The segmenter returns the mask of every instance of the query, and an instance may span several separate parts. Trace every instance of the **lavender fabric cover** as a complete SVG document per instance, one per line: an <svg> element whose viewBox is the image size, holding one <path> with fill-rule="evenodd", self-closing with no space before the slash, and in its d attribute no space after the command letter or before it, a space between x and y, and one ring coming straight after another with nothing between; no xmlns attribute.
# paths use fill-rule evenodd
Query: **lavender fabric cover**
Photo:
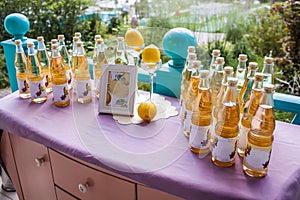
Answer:
<svg viewBox="0 0 300 200"><path fill-rule="evenodd" d="M46 103L38 105L18 97L18 91L0 100L0 129L6 130L12 133L37 142L49 147L120 174L136 181L157 189L176 195L185 199L280 199L284 200L291 199L300 199L300 144L300 126L284 123L277 120L271 159L267 177L260 179L252 178L245 175L242 170L242 159L237 155L235 166L228 168L216 167L211 161L210 153L205 159L200 159L188 149L188 141L183 134L179 116L161 120L147 124L133 125L121 125L114 121L111 115L97 114L98 101L93 98L93 103L83 104L72 102L70 106L65 108L58 108L53 105L51 94ZM179 109L179 104L177 99L166 97L175 106Z"/></svg>

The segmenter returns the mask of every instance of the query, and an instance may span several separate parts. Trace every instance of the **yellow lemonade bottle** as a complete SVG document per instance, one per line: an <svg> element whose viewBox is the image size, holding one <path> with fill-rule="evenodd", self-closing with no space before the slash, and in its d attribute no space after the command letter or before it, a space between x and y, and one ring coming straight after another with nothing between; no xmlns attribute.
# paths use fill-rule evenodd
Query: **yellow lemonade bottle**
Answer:
<svg viewBox="0 0 300 200"><path fill-rule="evenodd" d="M98 39L97 42L97 46L93 61L94 64L93 67L94 78L95 88L96 97L99 98L100 94L100 80L102 72L102 65L107 64L108 64L108 61L106 56L105 51L103 44L103 40L102 39Z"/></svg>
<svg viewBox="0 0 300 200"><path fill-rule="evenodd" d="M65 66L66 76L67 74L68 86L69 91L72 87L73 83L73 77L71 67L71 59L66 46L65 43L65 39L64 35L58 35L58 44L60 55L63 60Z"/></svg>
<svg viewBox="0 0 300 200"><path fill-rule="evenodd" d="M212 81L212 77L213 78L216 67L216 58L221 56L220 50L216 49L215 48L212 52L212 56L209 68L209 75L208 77L209 81L211 87L212 85L211 86Z"/></svg>
<svg viewBox="0 0 300 200"><path fill-rule="evenodd" d="M248 134L248 138L247 147L245 152L245 156L243 160L243 171L248 175L254 177L263 177L267 175L268 167L270 160L272 148L273 138L274 138L273 133L275 129L274 103L273 97L274 89L274 85L270 84L265 84L263 93L257 110L251 121L251 128Z"/></svg>
<svg viewBox="0 0 300 200"><path fill-rule="evenodd" d="M260 73L255 73L254 82L252 88L251 94L250 95L246 101L243 108L243 112L240 123L240 128L238 144L238 154L243 157L245 155L245 151L246 147L248 134L250 130L251 122L251 120L257 109L258 108L260 99L262 94L263 86L264 74Z"/></svg>
<svg viewBox="0 0 300 200"><path fill-rule="evenodd" d="M118 37L118 43L116 51L115 60L115 64L128 65L128 61L126 53L124 37Z"/></svg>
<svg viewBox="0 0 300 200"><path fill-rule="evenodd" d="M273 58L269 57L265 57L264 62L264 66L262 70L262 72L265 76L264 81L264 83L273 84L274 84L274 71L273 66L274 68Z"/></svg>
<svg viewBox="0 0 300 200"><path fill-rule="evenodd" d="M246 78L246 69L247 55L245 54L240 54L238 60L239 61L238 65L236 69L235 76L238 80L237 87L237 94L239 95L241 89L242 89L244 82Z"/></svg>
<svg viewBox="0 0 300 200"><path fill-rule="evenodd" d="M42 36L38 36L40 37L37 37L38 44L37 53L38 58L42 68L42 73L44 74L45 80L46 92L48 93L52 92L52 83L51 78L50 65L50 61L46 47L44 42L44 38Z"/></svg>
<svg viewBox="0 0 300 200"><path fill-rule="evenodd" d="M44 76L41 69L41 65L38 59L36 51L34 48L34 44L32 42L28 42L27 45L28 50L27 67L27 77L29 81L29 85L32 103L42 103L46 101L47 99L47 95L45 85L45 81Z"/></svg>
<svg viewBox="0 0 300 200"><path fill-rule="evenodd" d="M237 79L232 77L228 79L228 83L226 91L223 99L222 106L217 118L218 120L215 129L215 134L212 140L212 160L215 165L222 167L229 167L233 165L235 161L236 148L239 130L238 124L239 122L239 108L237 100L236 87L237 83Z"/></svg>
<svg viewBox="0 0 300 200"><path fill-rule="evenodd" d="M188 60L187 65L182 73L181 89L180 102L180 117L182 124L184 120L185 107L187 95L188 88L190 81L192 70L192 63L197 57L195 53L189 53L188 56Z"/></svg>
<svg viewBox="0 0 300 200"><path fill-rule="evenodd" d="M194 103L197 96L198 91L199 77L199 70L201 66L201 61L197 60L196 60L192 62L192 71L189 85L188 89L184 115L185 115L183 124L184 126L184 133L186 137L190 137L189 136L191 129L191 119L193 104Z"/></svg>
<svg viewBox="0 0 300 200"><path fill-rule="evenodd" d="M212 94L212 103L214 107L216 103L216 99L221 87L224 74L223 73L224 59L223 57L217 57L216 60L216 66L214 71L213 76L211 80Z"/></svg>
<svg viewBox="0 0 300 200"><path fill-rule="evenodd" d="M208 70L199 70L199 77L198 92L197 96L193 105L191 120L191 128L189 140L190 150L194 153L198 154L201 158L205 156L209 153L210 136L209 132L212 120L212 110L211 95L208 78L209 72Z"/></svg>
<svg viewBox="0 0 300 200"><path fill-rule="evenodd" d="M85 53L83 42L77 42L76 44L77 48L76 61L75 83L76 87L77 101L80 103L87 103L92 101L91 82L91 80L89 70L89 66Z"/></svg>
<svg viewBox="0 0 300 200"><path fill-rule="evenodd" d="M18 86L19 94L20 98L25 98L23 99L30 98L30 92L27 77L27 71L26 73L27 65L27 59L23 49L21 40L15 40L16 49L14 65L15 65L17 82Z"/></svg>
<svg viewBox="0 0 300 200"><path fill-rule="evenodd" d="M67 79L65 66L59 52L59 48L57 44L53 44L52 46L51 61L51 67L52 83L53 93L54 105L58 107L65 107L69 105L70 103L70 97L68 87L68 79Z"/></svg>

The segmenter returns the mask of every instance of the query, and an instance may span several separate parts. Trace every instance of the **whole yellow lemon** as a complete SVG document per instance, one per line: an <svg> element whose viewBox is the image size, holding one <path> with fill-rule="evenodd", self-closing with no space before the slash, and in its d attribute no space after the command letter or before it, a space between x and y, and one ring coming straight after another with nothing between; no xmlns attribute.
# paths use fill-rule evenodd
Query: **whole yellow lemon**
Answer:
<svg viewBox="0 0 300 200"><path fill-rule="evenodd" d="M154 102L148 101L144 102L142 102L138 107L138 114L141 119L146 122L149 122L156 116L157 112L157 108Z"/></svg>
<svg viewBox="0 0 300 200"><path fill-rule="evenodd" d="M144 40L142 35L138 30L134 29L128 28L127 32L125 34L125 41L128 46L134 46L139 47L144 45Z"/></svg>
<svg viewBox="0 0 300 200"><path fill-rule="evenodd" d="M142 52L142 60L147 63L155 63L160 61L160 52L158 48L158 47L153 44L150 45L144 48L144 50Z"/></svg>

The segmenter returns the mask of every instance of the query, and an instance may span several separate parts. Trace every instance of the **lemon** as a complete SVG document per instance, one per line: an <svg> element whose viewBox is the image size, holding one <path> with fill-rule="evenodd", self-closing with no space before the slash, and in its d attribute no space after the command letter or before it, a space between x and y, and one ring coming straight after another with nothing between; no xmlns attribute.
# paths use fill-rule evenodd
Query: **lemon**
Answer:
<svg viewBox="0 0 300 200"><path fill-rule="evenodd" d="M142 52L142 60L147 63L155 63L160 61L160 53L159 48L152 44L144 48L144 50Z"/></svg>
<svg viewBox="0 0 300 200"><path fill-rule="evenodd" d="M142 35L138 30L134 29L128 28L127 32L125 34L125 41L128 46L134 46L139 47L144 45L144 40Z"/></svg>
<svg viewBox="0 0 300 200"><path fill-rule="evenodd" d="M149 122L156 116L157 112L157 108L154 102L148 101L144 102L142 102L138 107L138 114L141 119L146 122Z"/></svg>

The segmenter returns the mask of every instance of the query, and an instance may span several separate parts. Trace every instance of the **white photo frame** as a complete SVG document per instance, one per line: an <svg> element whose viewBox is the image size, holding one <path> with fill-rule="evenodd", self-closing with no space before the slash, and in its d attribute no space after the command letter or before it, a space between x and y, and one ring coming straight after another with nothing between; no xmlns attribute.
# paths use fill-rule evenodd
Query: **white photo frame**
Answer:
<svg viewBox="0 0 300 200"><path fill-rule="evenodd" d="M107 64L102 66L102 75L100 81L100 93L98 109L98 113L105 113L122 115L133 116L134 114L134 108L137 86L137 67L133 65L125 65Z"/></svg>

